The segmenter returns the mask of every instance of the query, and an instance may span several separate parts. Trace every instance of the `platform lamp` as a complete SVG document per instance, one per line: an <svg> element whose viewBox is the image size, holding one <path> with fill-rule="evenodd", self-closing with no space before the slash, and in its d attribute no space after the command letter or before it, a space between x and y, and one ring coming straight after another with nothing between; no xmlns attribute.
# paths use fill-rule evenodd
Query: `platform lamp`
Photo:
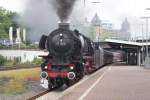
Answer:
<svg viewBox="0 0 150 100"><path fill-rule="evenodd" d="M141 37L142 41L140 42L144 43L144 24L142 22L141 27L142 39ZM144 46L143 44L141 49L142 55L142 65L144 61Z"/></svg>
<svg viewBox="0 0 150 100"><path fill-rule="evenodd" d="M100 40L101 28L100 30L101 26L99 22L98 28L99 26L98 33L99 31L98 36L98 42L100 42ZM101 4L103 2L96 1L92 1L91 3L96 5L97 4Z"/></svg>
<svg viewBox="0 0 150 100"><path fill-rule="evenodd" d="M146 23L146 39L147 37L146 42L146 52L145 65L146 68L150 68L149 63L150 65L150 62L148 50L148 37L147 39L149 30L148 29L149 25L149 21L150 17L146 16L142 17L141 18L141 19L145 19Z"/></svg>
<svg viewBox="0 0 150 100"><path fill-rule="evenodd" d="M149 21L150 17L146 16L145 17L141 17L141 19L145 19L146 23L146 38L148 37L148 34L149 30L148 29L149 25ZM148 39L147 38L146 40L146 57L148 57Z"/></svg>
<svg viewBox="0 0 150 100"><path fill-rule="evenodd" d="M147 36L148 38L149 29L149 25L148 21L150 20L147 20ZM150 8L146 8L145 10L148 10L146 11L150 10ZM147 50L149 46L148 45L147 43ZM148 39L147 42L148 44ZM150 17L149 16L149 18L150 18Z"/></svg>
<svg viewBox="0 0 150 100"><path fill-rule="evenodd" d="M146 55L145 64L145 68L146 68L150 69L150 62L148 48L148 40L147 38L146 45L146 51L147 51ZM146 21L146 35L148 39L148 35L149 29L148 31L149 25L148 20L149 22L150 17L145 17ZM145 10L150 10L150 8L146 8Z"/></svg>
<svg viewBox="0 0 150 100"><path fill-rule="evenodd" d="M85 7L86 5L86 0L83 0L84 4Z"/></svg>

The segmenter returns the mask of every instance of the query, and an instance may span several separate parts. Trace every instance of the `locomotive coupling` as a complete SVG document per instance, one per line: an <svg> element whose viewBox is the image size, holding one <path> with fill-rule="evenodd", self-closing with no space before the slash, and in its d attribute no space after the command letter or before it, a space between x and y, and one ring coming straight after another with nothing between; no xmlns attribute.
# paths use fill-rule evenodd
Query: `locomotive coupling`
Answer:
<svg viewBox="0 0 150 100"><path fill-rule="evenodd" d="M68 79L73 80L76 76L74 72L71 72L67 73L67 75Z"/></svg>
<svg viewBox="0 0 150 100"><path fill-rule="evenodd" d="M48 77L48 73L44 71L40 73L42 74L40 75L42 79L46 79Z"/></svg>

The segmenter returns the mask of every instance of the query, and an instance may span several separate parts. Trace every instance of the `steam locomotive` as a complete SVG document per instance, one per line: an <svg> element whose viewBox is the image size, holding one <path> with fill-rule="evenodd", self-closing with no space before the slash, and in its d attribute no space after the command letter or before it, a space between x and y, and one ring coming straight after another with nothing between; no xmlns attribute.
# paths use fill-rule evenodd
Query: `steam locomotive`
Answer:
<svg viewBox="0 0 150 100"><path fill-rule="evenodd" d="M89 74L105 65L113 62L113 56L111 52L104 50L100 47L99 43L96 43L91 40L82 34L77 30L72 31L72 30L69 29L69 24L67 23L59 23L59 28L51 32L48 36L44 35L41 38L39 44L39 48L42 50L46 50L50 53L49 54L45 56L41 56L44 60L44 61L41 65L41 71L42 69L41 75L42 79L44 79L48 80L48 88L50 89L62 86L64 84L68 85L69 86L73 83L82 78L85 74Z"/></svg>

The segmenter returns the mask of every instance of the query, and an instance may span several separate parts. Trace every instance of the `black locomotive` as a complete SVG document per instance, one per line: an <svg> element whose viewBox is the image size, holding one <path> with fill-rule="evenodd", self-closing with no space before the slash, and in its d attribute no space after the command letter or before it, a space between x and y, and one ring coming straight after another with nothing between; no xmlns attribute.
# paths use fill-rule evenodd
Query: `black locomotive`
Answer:
<svg viewBox="0 0 150 100"><path fill-rule="evenodd" d="M48 85L49 89L56 87L60 87L61 85L65 84L69 85L76 81L80 79L86 74L92 73L94 71L106 64L112 63L113 61L113 56L111 52L103 50L98 43L95 43L88 38L82 34L77 30L72 31L72 30L69 29L69 24L67 23L60 23L59 26L59 28L53 31L47 36L43 35L39 43L39 48L43 50L47 50L49 53L48 55L44 56L42 56L44 60L44 61L41 65L42 72L41 73L41 77L44 79L48 80Z"/></svg>

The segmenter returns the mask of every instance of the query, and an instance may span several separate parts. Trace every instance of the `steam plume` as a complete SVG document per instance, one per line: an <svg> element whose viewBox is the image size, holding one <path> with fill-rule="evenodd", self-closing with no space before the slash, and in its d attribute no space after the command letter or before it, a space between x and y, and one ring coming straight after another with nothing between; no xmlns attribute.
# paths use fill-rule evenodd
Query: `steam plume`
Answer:
<svg viewBox="0 0 150 100"><path fill-rule="evenodd" d="M52 4L54 9L55 9L58 16L62 22L65 21L67 21L69 17L71 12L72 12L73 8L74 5L77 0L49 0L51 4Z"/></svg>
<svg viewBox="0 0 150 100"><path fill-rule="evenodd" d="M58 27L58 25L57 23L59 20L57 16L58 16L58 12L60 12L59 16L60 16L61 21L66 21L69 17L71 22L70 25L72 25L74 30L74 26L75 27L80 30L81 26L77 27L79 25L84 22L84 18L85 18L83 9L84 7L84 5L82 5L82 1L80 0L27 0L26 7L24 11L21 15L21 16L20 20L17 16L15 19L19 24L23 24L23 25L28 27L27 34L27 40L32 41L32 42L39 41L40 38L43 33L46 35L47 35L52 31ZM66 8L65 5L67 4L63 4L61 7L62 4L59 4L58 1L63 3L67 2L68 6ZM73 11L73 6L75 6L75 8ZM78 15L82 15L83 16L78 16ZM68 2L72 2L71 4ZM58 8L60 9L55 9ZM65 15L64 13L65 11ZM70 15L71 13L71 17ZM63 10L64 9L66 10ZM81 31L82 33L82 30Z"/></svg>

